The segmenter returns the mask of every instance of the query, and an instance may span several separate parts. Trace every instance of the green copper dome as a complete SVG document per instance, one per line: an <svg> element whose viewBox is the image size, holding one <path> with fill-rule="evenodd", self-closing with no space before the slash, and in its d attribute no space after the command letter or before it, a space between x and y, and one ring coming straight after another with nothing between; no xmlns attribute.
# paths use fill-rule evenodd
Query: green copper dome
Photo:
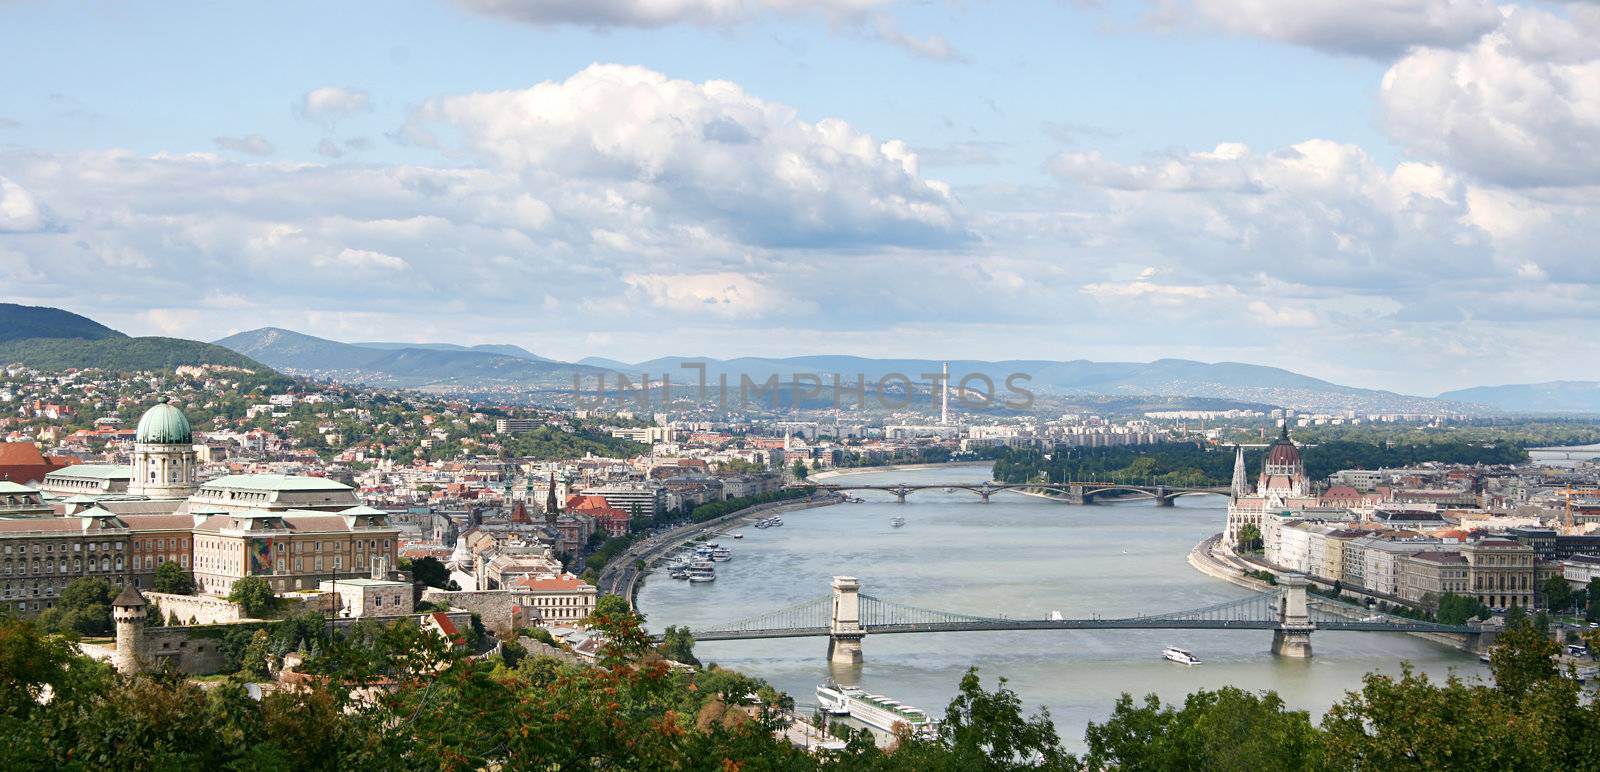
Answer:
<svg viewBox="0 0 1600 772"><path fill-rule="evenodd" d="M192 444L192 431L189 421L181 410L167 402L167 398L162 398L157 404L145 412L137 426L136 441L140 443L179 444Z"/></svg>

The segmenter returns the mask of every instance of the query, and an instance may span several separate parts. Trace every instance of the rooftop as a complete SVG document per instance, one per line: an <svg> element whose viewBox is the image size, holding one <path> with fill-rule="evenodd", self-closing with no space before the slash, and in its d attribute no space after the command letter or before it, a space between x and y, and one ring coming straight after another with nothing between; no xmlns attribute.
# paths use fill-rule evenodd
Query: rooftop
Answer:
<svg viewBox="0 0 1600 772"><path fill-rule="evenodd" d="M131 467L124 465L100 464L76 464L62 469L50 472L46 478L132 479Z"/></svg>
<svg viewBox="0 0 1600 772"><path fill-rule="evenodd" d="M218 488L259 491L353 491L350 486L328 478L293 475L273 474L237 474L224 476L208 481L202 485L202 490Z"/></svg>

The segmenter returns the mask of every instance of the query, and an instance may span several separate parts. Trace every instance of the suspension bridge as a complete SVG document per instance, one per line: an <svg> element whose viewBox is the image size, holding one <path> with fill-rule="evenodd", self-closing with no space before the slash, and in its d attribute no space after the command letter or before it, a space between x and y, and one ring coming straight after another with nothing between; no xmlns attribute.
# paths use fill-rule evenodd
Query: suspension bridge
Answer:
<svg viewBox="0 0 1600 772"><path fill-rule="evenodd" d="M978 494L985 503L996 493L1007 491L1051 493L1058 499L1068 503L1091 504L1097 496L1117 494L1134 498L1151 498L1160 506L1171 506L1178 497L1196 495L1229 495L1232 489L1227 486L1177 486L1099 481L1052 483L998 483L991 480L973 483L903 484L876 484L818 483L812 485L819 490L836 492L853 491L879 491L893 494L900 503L904 503L908 495L925 490L960 490Z"/></svg>
<svg viewBox="0 0 1600 772"><path fill-rule="evenodd" d="M1279 591L1191 609L1147 615L1112 617L1024 619L975 615L922 608L880 599L860 592L860 582L852 577L834 577L830 595L725 624L690 630L696 642L807 637L829 637L829 661L845 664L862 662L862 640L868 635L1037 630L1170 629L1273 631L1272 652L1289 657L1311 657L1310 633L1320 630L1377 633L1430 633L1450 639L1459 647L1481 650L1492 636L1477 626L1440 624L1375 612L1356 605L1308 596L1306 578L1290 574L1281 578Z"/></svg>

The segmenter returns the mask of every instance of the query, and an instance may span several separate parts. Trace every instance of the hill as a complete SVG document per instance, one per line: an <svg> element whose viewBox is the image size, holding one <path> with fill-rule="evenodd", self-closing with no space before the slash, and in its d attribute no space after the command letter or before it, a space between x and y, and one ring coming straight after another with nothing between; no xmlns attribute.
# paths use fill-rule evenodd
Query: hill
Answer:
<svg viewBox="0 0 1600 772"><path fill-rule="evenodd" d="M261 363L222 347L193 340L164 337L132 337L80 315L56 308L0 304L0 363L19 363L43 370L59 370L71 368L95 368L120 371L169 370L181 365L214 364L246 368L258 372L271 372Z"/></svg>
<svg viewBox="0 0 1600 772"><path fill-rule="evenodd" d="M1177 359L1162 359L1148 363L1032 360L952 360L949 364L954 383L969 374L986 376L1003 392L1007 377L1017 372L1031 376L1024 387L1043 393L1070 395L1199 397L1257 404L1288 406L1299 409L1425 412L1447 408L1437 400L1385 391L1349 387L1275 367L1230 362L1210 363ZM698 372L681 368L684 363L704 363L711 383L726 374L735 385L744 374L759 383L772 374L787 382L800 372L819 375L829 384L835 372L851 383L859 374L872 382L891 373L901 373L922 384L929 381L922 375L939 372L943 361L926 359L884 359L821 355L783 358L741 358L724 360L702 357L667 357L631 364L593 357L579 363L616 371L637 379L642 372L673 374L674 382L691 383L698 379Z"/></svg>
<svg viewBox="0 0 1600 772"><path fill-rule="evenodd" d="M1447 392L1439 395L1440 399L1480 405L1500 411L1517 412L1588 413L1600 412L1600 381L1551 381L1538 383L1475 387Z"/></svg>
<svg viewBox="0 0 1600 772"><path fill-rule="evenodd" d="M359 382L405 387L436 386L467 386L501 384L530 385L570 385L573 372L598 373L594 369L545 360L520 349L524 356L510 356L479 349L440 344L409 345L384 343L348 344L277 328L260 328L219 339L216 344L283 370L344 382Z"/></svg>
<svg viewBox="0 0 1600 772"><path fill-rule="evenodd" d="M556 362L551 359L534 354L518 346L509 344L481 344L473 346L467 346L445 343L364 342L358 342L351 345L367 348L384 349L392 350L397 349L414 348L447 351L467 351L494 354L542 362Z"/></svg>
<svg viewBox="0 0 1600 772"><path fill-rule="evenodd" d="M37 338L66 338L94 340L127 336L86 317L57 308L29 306L0 302L0 341L7 341Z"/></svg>

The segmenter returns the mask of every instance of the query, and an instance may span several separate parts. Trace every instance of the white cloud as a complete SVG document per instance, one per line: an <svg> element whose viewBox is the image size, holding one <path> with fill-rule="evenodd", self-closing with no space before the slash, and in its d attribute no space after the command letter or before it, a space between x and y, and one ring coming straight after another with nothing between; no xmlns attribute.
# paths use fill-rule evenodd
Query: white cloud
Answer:
<svg viewBox="0 0 1600 772"><path fill-rule="evenodd" d="M834 19L858 15L872 8L888 4L891 0L456 0L457 4L468 10L487 16L537 25L568 24L601 27L617 26L654 27L683 23L705 25L720 25L746 21L762 13L775 11L790 14L817 12Z"/></svg>
<svg viewBox="0 0 1600 772"><path fill-rule="evenodd" d="M371 110L371 98L369 93L364 90L332 86L323 86L306 93L302 98L299 108L301 114L314 120L332 122L344 117Z"/></svg>
<svg viewBox="0 0 1600 772"><path fill-rule="evenodd" d="M657 308L670 312L728 318L752 318L782 313L789 304L784 294L766 283L759 277L730 272L697 274L629 274L623 278L632 296Z"/></svg>
<svg viewBox="0 0 1600 772"><path fill-rule="evenodd" d="M468 94L430 100L415 114L406 134L431 138L440 124L462 139L460 149L485 163L551 188L564 186L644 228L658 228L663 221L691 222L739 242L769 247L863 244L948 245L967 239L960 207L944 183L920 177L917 157L901 141L880 141L833 117L814 123L802 121L791 107L758 99L727 80L689 83L637 66L593 65L562 82L545 82L526 90ZM664 239L660 233L636 241Z"/></svg>
<svg viewBox="0 0 1600 772"><path fill-rule="evenodd" d="M1232 32L1314 48L1333 53L1385 58L1395 56L1414 46L1453 47L1467 44L1497 27L1501 17L1492 0L1264 0L1193 0L1193 10L1209 23Z"/></svg>
<svg viewBox="0 0 1600 772"><path fill-rule="evenodd" d="M879 39L900 47L918 56L939 61L960 60L961 56L944 37L935 34L920 38L902 31L894 18L886 14L878 14L873 17L871 27L872 33Z"/></svg>
<svg viewBox="0 0 1600 772"><path fill-rule="evenodd" d="M47 219L42 208L31 194L19 184L5 177L0 177L0 232L26 232L39 230L45 226Z"/></svg>
<svg viewBox="0 0 1600 772"><path fill-rule="evenodd" d="M409 268L409 264L402 258L376 251L347 248L341 250L337 255L313 257L311 262L314 266L322 268L350 268L361 270L401 271Z"/></svg>
<svg viewBox="0 0 1600 772"><path fill-rule="evenodd" d="M1389 132L1416 153L1445 162L1494 183L1516 186L1600 184L1600 12L1578 8L1565 19L1527 8L1511 10L1504 27L1462 50L1418 49L1393 65L1383 78L1380 100Z"/></svg>
<svg viewBox="0 0 1600 772"><path fill-rule="evenodd" d="M222 149L255 156L271 156L275 151L273 144L259 133L241 136L221 136L214 138L214 143Z"/></svg>
<svg viewBox="0 0 1600 772"><path fill-rule="evenodd" d="M1249 303L1247 309L1256 321L1271 327L1295 327L1306 328L1315 327L1319 322L1318 316L1310 309L1288 304L1272 304L1258 300Z"/></svg>

